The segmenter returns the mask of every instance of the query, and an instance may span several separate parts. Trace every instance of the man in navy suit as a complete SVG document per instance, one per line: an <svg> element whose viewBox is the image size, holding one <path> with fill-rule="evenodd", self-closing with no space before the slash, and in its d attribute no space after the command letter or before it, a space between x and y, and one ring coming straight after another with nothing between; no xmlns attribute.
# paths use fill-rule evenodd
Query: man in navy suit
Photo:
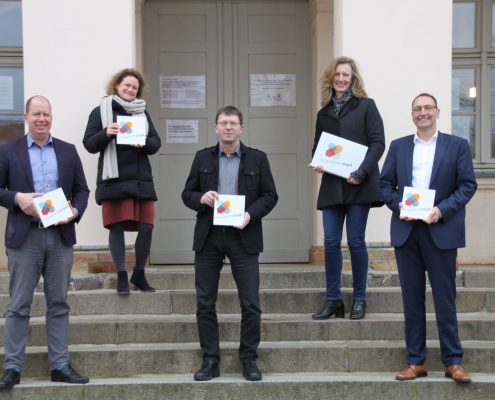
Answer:
<svg viewBox="0 0 495 400"><path fill-rule="evenodd" d="M405 334L408 366L396 376L396 380L410 380L427 375L426 352L425 270L427 271L434 301L442 361L445 366L445 376L461 383L467 383L472 380L462 365L463 352L458 334L456 311L456 289L455 282L457 249L465 246L465 206L475 193L477 186L474 174L469 144L465 139L437 131L437 121L440 112L435 97L423 92L412 101L412 118L418 133L392 141L380 178L380 188L387 206L392 210L391 229L391 242L394 247L401 285L405 320ZM420 220L400 216L404 186L435 190L434 207L426 219Z"/></svg>
<svg viewBox="0 0 495 400"><path fill-rule="evenodd" d="M78 374L70 365L68 349L69 307L67 303L67 292L69 284L73 257L73 246L76 240L74 223L79 221L86 209L89 193L81 162L74 145L51 137L50 130L52 122L51 105L44 96L33 96L26 103L25 121L28 127L28 134L17 141L0 146L0 205L8 210L5 239L10 277L9 285L10 301L6 315L4 335L5 372L0 381L0 390L9 389L20 382L21 371L24 362L25 348L28 339L30 311L35 289L42 274L44 278L44 291L47 305L46 322L49 367L52 382L87 383L89 379ZM69 201L73 216L47 228L41 224L35 205L36 198L60 187Z"/></svg>

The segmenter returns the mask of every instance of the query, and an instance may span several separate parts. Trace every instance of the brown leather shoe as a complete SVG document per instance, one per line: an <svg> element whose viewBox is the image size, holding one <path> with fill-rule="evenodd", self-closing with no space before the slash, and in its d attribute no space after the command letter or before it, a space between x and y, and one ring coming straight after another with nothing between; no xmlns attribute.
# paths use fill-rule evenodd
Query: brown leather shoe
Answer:
<svg viewBox="0 0 495 400"><path fill-rule="evenodd" d="M470 383L471 379L470 375L466 372L461 364L454 364L445 368L445 377L451 378L452 379L456 382L461 383Z"/></svg>
<svg viewBox="0 0 495 400"><path fill-rule="evenodd" d="M396 380L404 381L405 380L413 380L419 377L423 377L427 376L427 369L426 364L422 364L420 365L410 365L398 374L395 377Z"/></svg>

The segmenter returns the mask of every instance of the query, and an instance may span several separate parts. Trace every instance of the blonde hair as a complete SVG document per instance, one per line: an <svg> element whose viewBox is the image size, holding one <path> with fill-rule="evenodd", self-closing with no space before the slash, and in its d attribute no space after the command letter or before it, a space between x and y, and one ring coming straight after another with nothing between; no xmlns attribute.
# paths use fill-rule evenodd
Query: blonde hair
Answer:
<svg viewBox="0 0 495 400"><path fill-rule="evenodd" d="M137 91L136 98L142 98L143 93L146 83L144 78L142 74L138 71L130 68L127 68L120 71L113 76L106 86L106 91L107 95L117 95L117 88L120 84L126 77L131 76L137 79L139 86Z"/></svg>
<svg viewBox="0 0 495 400"><path fill-rule="evenodd" d="M325 70L321 78L321 106L325 106L330 103L333 93L333 86L332 82L338 66L342 64L349 64L352 70L352 77L351 86L353 95L358 98L366 98L367 94L364 88L364 83L359 71L356 63L352 58L346 57L338 57L331 62Z"/></svg>

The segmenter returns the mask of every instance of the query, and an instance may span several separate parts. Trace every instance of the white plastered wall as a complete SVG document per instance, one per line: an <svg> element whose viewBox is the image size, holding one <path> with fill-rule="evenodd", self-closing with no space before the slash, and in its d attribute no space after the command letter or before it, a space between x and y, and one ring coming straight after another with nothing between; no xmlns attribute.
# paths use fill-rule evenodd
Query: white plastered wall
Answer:
<svg viewBox="0 0 495 400"><path fill-rule="evenodd" d="M312 90L312 122L311 129L309 133L313 139L317 111L320 109L320 98L319 85L320 77L330 61L333 57L333 35L334 27L333 0L310 0L311 45L312 60L311 64L312 78L311 76ZM312 184L313 196L312 231L312 245L317 246L322 246L323 236L321 213L316 210L316 201L321 180L321 176L317 174L313 174Z"/></svg>
<svg viewBox="0 0 495 400"><path fill-rule="evenodd" d="M82 221L77 228L78 246L107 245L107 231L102 227L100 207L95 204L94 196L98 155L89 154L82 145L82 141L89 113L98 103L105 93L104 88L112 74L123 68L136 66L135 0L92 0L78 1L56 0L22 0L23 21L25 98L38 94L44 95L51 101L53 117L52 131L54 136L75 144L81 158L91 192L88 207ZM131 241L134 235L128 235L127 241Z"/></svg>

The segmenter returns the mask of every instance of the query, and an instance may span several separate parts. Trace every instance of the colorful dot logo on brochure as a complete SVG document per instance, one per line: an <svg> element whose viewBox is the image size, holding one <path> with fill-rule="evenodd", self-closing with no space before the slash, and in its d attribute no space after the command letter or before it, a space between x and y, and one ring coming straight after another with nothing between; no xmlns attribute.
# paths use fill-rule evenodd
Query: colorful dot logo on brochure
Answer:
<svg viewBox="0 0 495 400"><path fill-rule="evenodd" d="M329 143L328 149L325 154L326 154L327 157L333 157L337 155L343 151L343 146L339 145L335 145L334 143Z"/></svg>
<svg viewBox="0 0 495 400"><path fill-rule="evenodd" d="M419 204L420 195L416 193L408 193L406 196L406 205L409 206L417 207Z"/></svg>
<svg viewBox="0 0 495 400"><path fill-rule="evenodd" d="M132 122L130 121L122 121L119 129L119 133L132 133Z"/></svg>
<svg viewBox="0 0 495 400"><path fill-rule="evenodd" d="M41 209L42 214L45 215L49 214L50 212L54 212L55 210L55 208L53 206L52 200L49 199L44 202L39 203L39 206Z"/></svg>
<svg viewBox="0 0 495 400"><path fill-rule="evenodd" d="M228 214L230 211L230 206L231 204L229 200L225 200L217 209L217 213L220 214Z"/></svg>

